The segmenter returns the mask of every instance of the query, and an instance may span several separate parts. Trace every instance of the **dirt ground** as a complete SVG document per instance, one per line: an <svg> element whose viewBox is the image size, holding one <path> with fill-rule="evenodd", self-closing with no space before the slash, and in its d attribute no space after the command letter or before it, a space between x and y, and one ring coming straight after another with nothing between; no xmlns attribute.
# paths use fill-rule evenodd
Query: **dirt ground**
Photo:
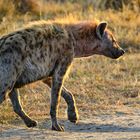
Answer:
<svg viewBox="0 0 140 140"><path fill-rule="evenodd" d="M44 140L42 139L51 140L140 140L140 111L136 110L134 110L134 112L130 114L125 114L121 113L121 112L115 115L99 115L88 118L88 115L86 120L79 120L78 124L73 124L70 122L66 120L61 120L60 123L64 125L65 129L65 132L61 132L51 131L51 127L50 129L51 124L50 120L46 120L43 122L39 122L38 127L36 128L32 128L30 129L23 126L4 125L0 125L0 140L23 140L21 139L28 140Z"/></svg>

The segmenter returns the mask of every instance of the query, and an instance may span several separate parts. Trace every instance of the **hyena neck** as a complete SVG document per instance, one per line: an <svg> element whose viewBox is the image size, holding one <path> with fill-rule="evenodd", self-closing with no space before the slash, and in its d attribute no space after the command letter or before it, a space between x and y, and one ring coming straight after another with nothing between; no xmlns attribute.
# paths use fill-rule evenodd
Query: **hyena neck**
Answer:
<svg viewBox="0 0 140 140"><path fill-rule="evenodd" d="M90 46L91 48L90 43L91 42L85 39L78 39L80 40L76 40L76 43L74 47L75 58L86 57L92 56L92 55L96 54L96 50L97 46L95 42L95 45L93 42L92 47L91 49ZM94 40L93 41L94 43Z"/></svg>
<svg viewBox="0 0 140 140"><path fill-rule="evenodd" d="M72 33L73 37L75 41L74 48L75 58L86 57L91 56L97 53L96 52L97 45L95 31L96 27L96 23L90 23L86 22L88 23L81 23L71 26L70 30Z"/></svg>

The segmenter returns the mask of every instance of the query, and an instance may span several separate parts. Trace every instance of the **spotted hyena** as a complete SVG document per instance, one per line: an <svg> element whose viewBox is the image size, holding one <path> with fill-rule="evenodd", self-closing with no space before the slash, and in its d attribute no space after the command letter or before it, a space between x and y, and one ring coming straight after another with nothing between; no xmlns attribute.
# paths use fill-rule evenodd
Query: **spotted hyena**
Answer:
<svg viewBox="0 0 140 140"><path fill-rule="evenodd" d="M72 122L76 123L78 119L78 115L74 97L63 85L65 75L72 62L74 58L87 57L96 54L103 55L115 59L123 55L124 53L123 49L120 48L111 32L107 28L107 22L98 22L92 21L80 22L72 24L49 23L47 22L43 21L34 23L23 29L14 32L4 36L0 38L0 102L1 104L4 100L7 92L12 103L14 110L23 120L28 127L33 127L37 125L37 122L31 119L24 111L20 103L18 93L18 88L28 84L36 81L41 80L49 86L51 87L51 99L50 112L52 123L52 130L63 131L63 127L58 124L57 119L58 106L60 98L60 94L64 98L68 106L68 119Z"/></svg>

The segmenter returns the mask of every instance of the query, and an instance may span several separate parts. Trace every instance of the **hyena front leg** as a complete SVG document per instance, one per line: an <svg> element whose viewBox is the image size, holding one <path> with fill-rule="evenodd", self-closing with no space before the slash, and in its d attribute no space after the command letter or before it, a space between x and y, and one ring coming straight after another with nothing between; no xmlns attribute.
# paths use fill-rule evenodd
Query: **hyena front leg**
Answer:
<svg viewBox="0 0 140 140"><path fill-rule="evenodd" d="M68 118L71 122L76 123L77 122L79 118L78 111L76 105L75 99L72 93L63 86L62 85L61 95L65 100L68 106L67 112L68 114ZM43 82L49 86L51 88L52 79L51 78L47 78L47 79L43 81Z"/></svg>
<svg viewBox="0 0 140 140"><path fill-rule="evenodd" d="M20 98L19 93L17 89L13 89L9 94L10 99L12 103L13 107L15 113L18 114L25 123L27 126L28 127L33 127L37 126L37 122L31 119L24 111L22 107L20 102Z"/></svg>
<svg viewBox="0 0 140 140"><path fill-rule="evenodd" d="M71 61L64 57L60 62L59 60L59 64L55 70L55 71L52 77L52 81L51 94L51 105L50 112L52 123L52 130L60 131L64 131L64 128L58 124L57 119L58 107L61 94L61 88L63 83L64 77L65 74L67 70L69 65L70 65Z"/></svg>

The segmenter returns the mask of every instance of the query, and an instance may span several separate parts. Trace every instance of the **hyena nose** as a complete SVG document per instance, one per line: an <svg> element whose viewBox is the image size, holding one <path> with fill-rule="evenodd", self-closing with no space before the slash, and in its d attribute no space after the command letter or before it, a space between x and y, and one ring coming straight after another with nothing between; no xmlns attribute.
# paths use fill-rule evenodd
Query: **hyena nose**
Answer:
<svg viewBox="0 0 140 140"><path fill-rule="evenodd" d="M120 49L121 54L122 56L125 52L123 49Z"/></svg>

